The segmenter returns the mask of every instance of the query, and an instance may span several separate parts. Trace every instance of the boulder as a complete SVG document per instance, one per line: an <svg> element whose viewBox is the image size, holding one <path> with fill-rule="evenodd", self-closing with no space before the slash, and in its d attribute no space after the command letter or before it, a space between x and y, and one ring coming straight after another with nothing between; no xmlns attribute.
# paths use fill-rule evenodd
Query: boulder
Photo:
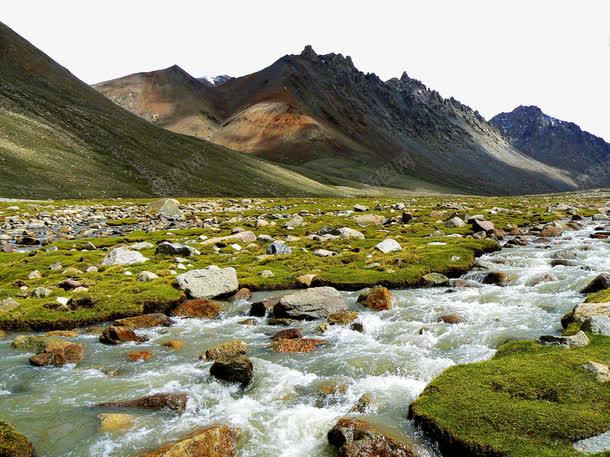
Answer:
<svg viewBox="0 0 610 457"><path fill-rule="evenodd" d="M386 310L390 309L392 305L392 296L390 291L386 287L380 286L376 286L371 289L363 293L358 297L357 302L370 309L377 311Z"/></svg>
<svg viewBox="0 0 610 457"><path fill-rule="evenodd" d="M37 353L42 352L49 343L53 341L61 341L60 339L47 336L35 335L19 335L12 341L11 346L12 348L32 351Z"/></svg>
<svg viewBox="0 0 610 457"><path fill-rule="evenodd" d="M221 360L236 357L241 355L245 355L247 350L247 345L244 341L238 340L233 340L224 342L206 350L205 354L200 357L200 359L215 360Z"/></svg>
<svg viewBox="0 0 610 457"><path fill-rule="evenodd" d="M274 255L287 255L292 253L291 249L284 241L276 240L268 246L267 250L267 254Z"/></svg>
<svg viewBox="0 0 610 457"><path fill-rule="evenodd" d="M250 231L241 232L222 237L216 237L205 240L200 243L203 246L216 244L221 243L227 244L238 243L246 244L253 243L257 241L257 237L254 232Z"/></svg>
<svg viewBox="0 0 610 457"><path fill-rule="evenodd" d="M369 211L369 207L361 204L356 204L355 206L354 204L353 210L356 212L364 212Z"/></svg>
<svg viewBox="0 0 610 457"><path fill-rule="evenodd" d="M259 317L264 317L280 302L280 297L272 297L274 298L264 299L253 303L250 308L249 315Z"/></svg>
<svg viewBox="0 0 610 457"><path fill-rule="evenodd" d="M156 254L161 254L179 256L183 256L187 257L198 253L198 251L186 245L178 243L174 243L165 241L158 245L155 251Z"/></svg>
<svg viewBox="0 0 610 457"><path fill-rule="evenodd" d="M184 348L185 344L184 342L180 340L173 339L165 342L161 343L162 346L167 347L176 351L180 351Z"/></svg>
<svg viewBox="0 0 610 457"><path fill-rule="evenodd" d="M274 313L276 317L284 317L296 319L317 319L326 318L334 313L347 310L348 308L346 301L336 289L331 287L315 287L296 292L282 297L274 307Z"/></svg>
<svg viewBox="0 0 610 457"><path fill-rule="evenodd" d="M386 222L386 218L380 215L370 214L364 214L366 215L361 215L354 217L354 220L359 226L363 227L374 226L378 226L382 225Z"/></svg>
<svg viewBox="0 0 610 457"><path fill-rule="evenodd" d="M231 267L223 268L209 267L205 269L198 269L177 275L176 280L180 289L186 292L193 298L211 298L236 292L238 289L238 282L236 270Z"/></svg>
<svg viewBox="0 0 610 457"><path fill-rule="evenodd" d="M219 316L222 306L220 303L210 300L204 299L195 299L191 300L188 300L180 304L177 308L173 310L172 315L178 317L201 318L215 319Z"/></svg>
<svg viewBox="0 0 610 457"><path fill-rule="evenodd" d="M473 230L475 232L483 231L484 232L489 233L493 232L495 228L493 222L480 219L476 218L474 218L475 216L471 219Z"/></svg>
<svg viewBox="0 0 610 457"><path fill-rule="evenodd" d="M253 374L253 365L249 358L243 355L235 357L220 360L216 360L212 365L210 369L210 374L217 379L233 383L238 383L244 389L251 381Z"/></svg>
<svg viewBox="0 0 610 457"><path fill-rule="evenodd" d="M555 237L561 235L563 231L562 228L556 225L552 224L549 224L545 226L544 227L540 233L541 238L542 237Z"/></svg>
<svg viewBox="0 0 610 457"><path fill-rule="evenodd" d="M149 204L147 208L149 212L165 217L170 218L182 217L182 211L180 210L179 203L177 200L169 198L163 198Z"/></svg>
<svg viewBox="0 0 610 457"><path fill-rule="evenodd" d="M32 445L24 435L18 432L6 422L0 420L0 456L5 457L33 457L36 455Z"/></svg>
<svg viewBox="0 0 610 457"><path fill-rule="evenodd" d="M449 324L458 324L463 322L463 319L459 314L455 313L448 313L450 314L441 315L437 320L437 322L441 322Z"/></svg>
<svg viewBox="0 0 610 457"><path fill-rule="evenodd" d="M120 247L112 250L110 252L103 260L101 264L106 266L119 265L128 265L144 263L150 259L143 256L140 252L128 249L129 248Z"/></svg>
<svg viewBox="0 0 610 457"><path fill-rule="evenodd" d="M387 238L376 245L375 248L385 254L397 251L402 250L402 248L400 244L395 240L391 238Z"/></svg>
<svg viewBox="0 0 610 457"><path fill-rule="evenodd" d="M143 342L147 340L146 338L138 335L134 332L131 328L122 326L110 326L104 330L100 337L100 342L104 344L111 345L117 345L122 343L131 341L138 342Z"/></svg>
<svg viewBox="0 0 610 457"><path fill-rule="evenodd" d="M307 287L311 287L313 281L316 276L316 274L304 274L306 275L301 275L296 278L299 285Z"/></svg>
<svg viewBox="0 0 610 457"><path fill-rule="evenodd" d="M238 430L225 425L214 425L214 426L203 428L174 443L166 445L154 451L149 452L140 456L141 457L235 457L237 450L237 443L239 435Z"/></svg>
<svg viewBox="0 0 610 457"><path fill-rule="evenodd" d="M298 215L296 215L284 225L288 228L294 228L299 226L303 224L304 220L302 216Z"/></svg>
<svg viewBox="0 0 610 457"><path fill-rule="evenodd" d="M143 271L138 273L136 277L137 281L142 282L149 282L153 281L159 277L158 275L149 271Z"/></svg>
<svg viewBox="0 0 610 457"><path fill-rule="evenodd" d="M584 288L580 292L584 294L594 293L603 290L610 288L610 274L606 273L602 273L597 276Z"/></svg>
<svg viewBox="0 0 610 457"><path fill-rule="evenodd" d="M545 335L541 336L538 340L539 343L543 345L560 346L570 348L586 347L590 343L589 339L583 331L580 331L574 335L567 336Z"/></svg>
<svg viewBox="0 0 610 457"><path fill-rule="evenodd" d="M569 324L574 323L582 324L588 319L594 316L606 316L610 317L610 301L605 303L583 303L575 306L573 310L562 317L561 322L564 328L567 328Z"/></svg>
<svg viewBox="0 0 610 457"><path fill-rule="evenodd" d="M336 252L324 249L317 249L313 251L314 255L321 257L327 257L336 256L337 254Z"/></svg>
<svg viewBox="0 0 610 457"><path fill-rule="evenodd" d="M234 301L242 300L247 301L251 299L252 297L252 292L250 289L243 287L238 290L231 298Z"/></svg>
<svg viewBox="0 0 610 457"><path fill-rule="evenodd" d="M444 225L449 228L456 228L465 226L466 224L462 219L456 216L444 222Z"/></svg>
<svg viewBox="0 0 610 457"><path fill-rule="evenodd" d="M159 393L130 400L107 402L97 404L96 407L103 408L135 408L153 410L159 410L166 409L177 412L181 415L185 411L188 398L186 394L182 393Z"/></svg>
<svg viewBox="0 0 610 457"><path fill-rule="evenodd" d="M77 364L84 359L85 351L85 347L83 344L60 340L54 340L47 343L44 350L33 356L29 360L30 364L36 366L47 366L52 365L58 367L68 364Z"/></svg>
<svg viewBox="0 0 610 457"><path fill-rule="evenodd" d="M389 432L378 426L358 418L343 417L337 423L328 433L328 442L338 450L340 456L345 457L368 457L372 456L395 457L415 457L419 456L413 443L406 438L395 436Z"/></svg>
<svg viewBox="0 0 610 457"><path fill-rule="evenodd" d="M598 334L606 336L610 336L610 317L606 315L595 315L585 320L581 326L581 330L594 334Z"/></svg>
<svg viewBox="0 0 610 457"><path fill-rule="evenodd" d="M113 322L113 326L126 327L133 329L142 328L147 328L161 326L170 326L172 323L171 319L166 315L162 313L152 313L128 318L118 319Z"/></svg>
<svg viewBox="0 0 610 457"><path fill-rule="evenodd" d="M7 313L19 307L20 305L16 300L11 297L10 297L0 300L0 314Z"/></svg>
<svg viewBox="0 0 610 457"><path fill-rule="evenodd" d="M331 231L330 234L344 238L365 239L365 235L361 232L357 230L347 227L342 227Z"/></svg>
<svg viewBox="0 0 610 457"><path fill-rule="evenodd" d="M326 340L311 338L291 338L289 339L278 339L274 341L271 346L275 352L293 352L291 353L300 352L312 352L321 346L327 344Z"/></svg>

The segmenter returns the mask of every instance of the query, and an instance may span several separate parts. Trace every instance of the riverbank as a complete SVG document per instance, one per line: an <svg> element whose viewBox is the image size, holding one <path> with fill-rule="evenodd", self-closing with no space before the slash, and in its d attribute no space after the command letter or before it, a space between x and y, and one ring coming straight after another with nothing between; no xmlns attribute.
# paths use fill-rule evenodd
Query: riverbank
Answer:
<svg viewBox="0 0 610 457"><path fill-rule="evenodd" d="M327 285L344 290L355 290L376 285L394 288L413 287L430 284L424 277L430 273L439 273L450 278L459 276L473 267L477 256L500 248L497 241L508 234L533 233L556 235L569 227L549 224L556 220L594 214L603 202L603 195L591 193L571 197L572 205L562 203L566 196L537 196L526 199L509 198L457 197L448 202L446 197L415 197L409 201L353 199L300 199L184 200L176 205L148 200L124 201L88 201L0 203L3 251L0 257L0 328L46 330L80 327L118 318L159 311L166 312L185 299L185 295L176 285L176 276L186 271L214 266L235 268L239 284L254 291L275 290ZM111 265L103 260L118 246L136 251L145 259L140 263ZM157 246L165 241L184 247L159 253ZM138 280L143 274L151 278L146 282ZM482 228L477 220L486 222Z"/></svg>

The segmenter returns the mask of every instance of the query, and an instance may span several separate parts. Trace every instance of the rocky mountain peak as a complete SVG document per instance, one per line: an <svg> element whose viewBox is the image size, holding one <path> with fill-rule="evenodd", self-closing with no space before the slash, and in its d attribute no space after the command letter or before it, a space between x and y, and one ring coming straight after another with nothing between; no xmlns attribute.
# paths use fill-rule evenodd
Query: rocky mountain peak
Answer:
<svg viewBox="0 0 610 457"><path fill-rule="evenodd" d="M308 44L305 47L301 53L300 56L306 59L311 60L316 60L318 59L318 55L314 50L312 46Z"/></svg>

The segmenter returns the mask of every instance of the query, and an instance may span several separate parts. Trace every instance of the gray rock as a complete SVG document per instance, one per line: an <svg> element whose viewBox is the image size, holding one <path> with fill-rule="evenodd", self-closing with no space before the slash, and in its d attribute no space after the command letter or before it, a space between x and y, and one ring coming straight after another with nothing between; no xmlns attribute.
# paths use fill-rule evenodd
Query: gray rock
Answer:
<svg viewBox="0 0 610 457"><path fill-rule="evenodd" d="M594 374L597 381L602 382L606 382L610 381L610 370L607 365L600 363L592 361L588 361L580 367Z"/></svg>
<svg viewBox="0 0 610 457"><path fill-rule="evenodd" d="M441 273L428 273L421 278L425 285L430 286L442 286L449 285L449 278Z"/></svg>
<svg viewBox="0 0 610 457"><path fill-rule="evenodd" d="M235 243L242 243L246 244L255 242L257 239L256 235L251 231L245 231L237 233L228 236L220 237L216 237L201 241L201 245L208 245L220 243L220 242L228 244ZM269 236L267 235L261 235L260 239L262 240L264 236Z"/></svg>
<svg viewBox="0 0 610 457"><path fill-rule="evenodd" d="M369 210L369 207L361 204L357 204L352 208L357 212L365 212Z"/></svg>
<svg viewBox="0 0 610 457"><path fill-rule="evenodd" d="M144 282L150 282L158 278L158 275L149 271L143 271L139 273L138 272L137 278L136 276L137 281Z"/></svg>
<svg viewBox="0 0 610 457"><path fill-rule="evenodd" d="M11 297L9 297L4 299L0 300L0 314L4 313L9 312L20 306L20 305L16 300Z"/></svg>
<svg viewBox="0 0 610 457"><path fill-rule="evenodd" d="M273 255L285 255L293 253L291 249L286 243L282 242L284 241L276 240L268 246L267 251L268 254Z"/></svg>
<svg viewBox="0 0 610 457"><path fill-rule="evenodd" d="M47 297L53 292L49 289L44 287L38 287L31 291L31 296L35 298L43 298Z"/></svg>
<svg viewBox="0 0 610 457"><path fill-rule="evenodd" d="M365 239L365 235L361 232L357 230L347 227L342 227L332 231L331 234L334 235L344 238L346 238Z"/></svg>
<svg viewBox="0 0 610 457"><path fill-rule="evenodd" d="M109 266L114 265L125 265L138 264L143 263L150 260L137 251L133 251L127 248L120 247L112 250L103 260L101 264Z"/></svg>
<svg viewBox="0 0 610 457"><path fill-rule="evenodd" d="M396 251L402 250L402 248L399 243L395 240L391 238L387 238L381 242L376 245L375 248L383 253L388 253Z"/></svg>
<svg viewBox="0 0 610 457"><path fill-rule="evenodd" d="M455 228L465 226L466 224L462 219L456 216L446 221L445 221L444 225L449 228Z"/></svg>
<svg viewBox="0 0 610 457"><path fill-rule="evenodd" d="M314 255L322 257L326 257L335 256L338 254L336 252L324 249L318 249L314 251Z"/></svg>
<svg viewBox="0 0 610 457"><path fill-rule="evenodd" d="M199 269L180 274L176 278L179 288L187 293L194 298L211 298L232 293L238 290L238 281L236 271L233 267L224 268L212 267L205 269Z"/></svg>
<svg viewBox="0 0 610 457"><path fill-rule="evenodd" d="M573 444L574 449L580 452L587 454L596 454L604 452L610 451L610 429L602 434L592 437L578 441Z"/></svg>
<svg viewBox="0 0 610 457"><path fill-rule="evenodd" d="M164 198L156 201L152 203L148 206L149 211L161 216L174 218L182 216L182 212L180 209L178 200L168 198Z"/></svg>
<svg viewBox="0 0 610 457"><path fill-rule="evenodd" d="M154 245L148 242L139 242L131 245L130 248L131 249L139 251L139 250L152 248L155 246Z"/></svg>
<svg viewBox="0 0 610 457"><path fill-rule="evenodd" d="M606 336L610 336L610 317L606 315L596 315L591 317L584 321L581 327L582 330L588 332L595 334L600 334Z"/></svg>
<svg viewBox="0 0 610 457"><path fill-rule="evenodd" d="M282 297L278 303L274 306L274 314L278 317L286 317L296 319L319 319L326 318L334 313L348 310L348 306L345 300L339 292L335 288L329 287L315 287L296 292Z"/></svg>
<svg viewBox="0 0 610 457"><path fill-rule="evenodd" d="M304 220L302 216L298 215L289 220L285 225L285 226L289 228L294 228L299 226L303 224Z"/></svg>
<svg viewBox="0 0 610 457"><path fill-rule="evenodd" d="M155 253L158 254L174 255L183 256L189 256L195 253L195 250L189 246L177 243L165 242L161 242L157 247Z"/></svg>
<svg viewBox="0 0 610 457"><path fill-rule="evenodd" d="M493 222L482 220L477 219L473 219L472 223L473 229L475 232L482 231L489 233L493 231L495 227L494 226Z"/></svg>
<svg viewBox="0 0 610 457"><path fill-rule="evenodd" d="M563 336L547 335L541 336L538 340L540 344L547 345L552 345L561 346L569 348L573 348L584 347L591 343L589 339L583 331L580 331L574 335L568 336Z"/></svg>

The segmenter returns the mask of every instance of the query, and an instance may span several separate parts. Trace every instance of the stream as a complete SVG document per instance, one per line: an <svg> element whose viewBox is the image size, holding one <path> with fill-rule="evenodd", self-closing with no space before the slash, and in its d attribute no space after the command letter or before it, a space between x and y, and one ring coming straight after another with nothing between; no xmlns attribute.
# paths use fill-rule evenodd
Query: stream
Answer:
<svg viewBox="0 0 610 457"><path fill-rule="evenodd" d="M84 334L75 339L86 345L86 358L78 367L34 368L27 361L32 354L10 348L11 338L0 340L0 416L29 438L40 456L132 456L178 438L199 427L224 421L243 430L237 456L327 457L336 455L326 440L326 433L342 415L348 414L360 396L368 392L375 398L364 417L416 440L425 456L437 456L436 451L418 435L406 417L408 406L430 381L451 365L490 359L499 344L510 339L531 339L561 330L560 317L584 298L578 291L599 273L610 270L610 243L588 238L597 224L589 222L582 230L569 232L544 244L528 236L529 246L508 248L479 258L479 265L510 274L513 280L507 287L479 284L483 274L475 269L462 277L470 286L393 290L394 307L385 312L368 311L356 303L359 292L343 292L351 308L358 311L366 332L360 333L345 326L332 326L323 336L329 344L311 353L272 353L268 348L271 335L285 327L268 326L261 317L255 326L240 324L249 309L249 302L226 303L222 320L182 319L170 327L137 330L151 339L147 343L106 346L98 342L98 335ZM96 403L134 398L160 392L187 392L189 399L186 412L180 416L167 412L124 411L137 415L132 429L99 433ZM210 362L198 361L198 356L211 346L230 339L240 339L248 343L248 354L255 366L254 381L246 390L220 383L209 375ZM577 265L552 267L549 262L558 251L577 248ZM125 354L136 349L152 349L154 358L147 362L128 362ZM465 320L459 324L436 323L439 316L455 312ZM171 338L185 341L185 349L177 352L158 344ZM318 322L297 323L306 336L314 336ZM337 392L325 395L319 390L336 384ZM255 293L253 301L281 293ZM548 273L553 280L538 283ZM430 329L419 334L422 327Z"/></svg>

